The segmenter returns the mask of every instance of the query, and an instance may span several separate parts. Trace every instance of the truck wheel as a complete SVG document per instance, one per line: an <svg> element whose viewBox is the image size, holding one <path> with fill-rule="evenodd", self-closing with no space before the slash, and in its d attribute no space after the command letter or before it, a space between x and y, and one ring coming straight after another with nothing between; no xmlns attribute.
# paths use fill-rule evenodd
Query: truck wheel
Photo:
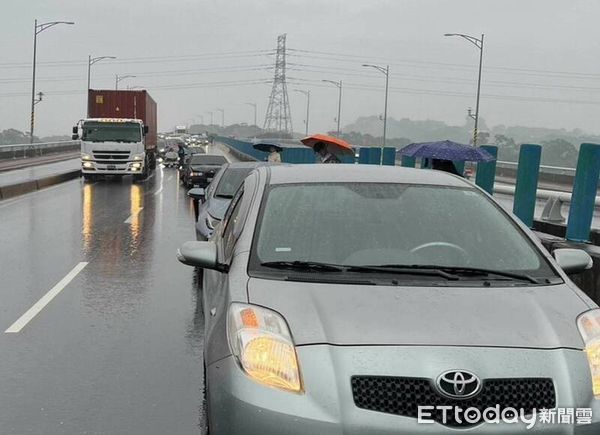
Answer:
<svg viewBox="0 0 600 435"><path fill-rule="evenodd" d="M149 166L151 170L155 170L157 165L156 154L152 153L154 154L151 154L149 160L150 160L150 164Z"/></svg>

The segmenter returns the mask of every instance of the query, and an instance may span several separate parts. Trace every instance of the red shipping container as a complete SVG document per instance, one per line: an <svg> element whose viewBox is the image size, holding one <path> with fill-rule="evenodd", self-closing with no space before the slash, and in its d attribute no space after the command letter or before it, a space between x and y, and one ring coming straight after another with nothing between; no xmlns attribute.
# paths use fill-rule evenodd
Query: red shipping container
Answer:
<svg viewBox="0 0 600 435"><path fill-rule="evenodd" d="M148 126L148 132L145 138L146 150L156 149L157 141L157 106L155 102L146 90L94 90L90 89L88 96L88 108L89 118L120 118L139 119L143 121L144 125Z"/></svg>

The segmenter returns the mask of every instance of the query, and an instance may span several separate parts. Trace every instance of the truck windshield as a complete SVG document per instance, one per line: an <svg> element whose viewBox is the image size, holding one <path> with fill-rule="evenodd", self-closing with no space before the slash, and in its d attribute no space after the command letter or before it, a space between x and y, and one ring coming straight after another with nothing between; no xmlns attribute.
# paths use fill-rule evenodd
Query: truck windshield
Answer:
<svg viewBox="0 0 600 435"><path fill-rule="evenodd" d="M82 140L92 142L141 142L141 128L140 124L131 122L120 122L116 123L106 122L84 122L82 129Z"/></svg>

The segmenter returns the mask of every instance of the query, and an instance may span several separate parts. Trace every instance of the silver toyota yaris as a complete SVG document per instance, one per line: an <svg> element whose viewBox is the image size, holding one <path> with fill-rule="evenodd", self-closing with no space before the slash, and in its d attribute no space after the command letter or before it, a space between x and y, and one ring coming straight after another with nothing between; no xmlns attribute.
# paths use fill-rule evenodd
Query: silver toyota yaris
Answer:
<svg viewBox="0 0 600 435"><path fill-rule="evenodd" d="M591 259L584 251L561 249L550 255L530 231L502 209L490 196L463 179L442 172L366 165L301 165L284 167L261 167L250 174L234 197L223 221L209 242L185 242L177 255L184 264L205 268L202 299L205 318L205 353L207 421L211 434L523 434L600 434L600 309L570 281L565 272L576 273L591 267Z"/></svg>

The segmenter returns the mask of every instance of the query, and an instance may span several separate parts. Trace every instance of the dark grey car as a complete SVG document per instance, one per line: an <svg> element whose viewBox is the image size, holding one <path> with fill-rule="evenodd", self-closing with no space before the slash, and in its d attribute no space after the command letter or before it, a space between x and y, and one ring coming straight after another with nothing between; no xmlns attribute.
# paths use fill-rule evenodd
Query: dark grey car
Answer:
<svg viewBox="0 0 600 435"><path fill-rule="evenodd" d="M204 268L202 300L206 326L204 354L210 434L456 434L460 432L491 434L523 434L531 423L534 432L548 434L600 434L600 309L565 275L591 268L590 258L583 250L557 249L552 257L541 245L532 232L505 211L490 196L464 179L436 171L362 165L302 165L261 167L249 174L233 199L222 223L210 242L185 242L177 255L183 263ZM541 417L550 409L573 418L545 422Z"/></svg>
<svg viewBox="0 0 600 435"><path fill-rule="evenodd" d="M189 192L190 196L198 195L204 198L203 202L199 206L197 220L195 227L197 240L208 240L212 235L215 228L222 220L231 200L245 178L253 169L268 164L263 162L238 162L234 163L228 163L223 165L209 186L205 190L193 189Z"/></svg>

